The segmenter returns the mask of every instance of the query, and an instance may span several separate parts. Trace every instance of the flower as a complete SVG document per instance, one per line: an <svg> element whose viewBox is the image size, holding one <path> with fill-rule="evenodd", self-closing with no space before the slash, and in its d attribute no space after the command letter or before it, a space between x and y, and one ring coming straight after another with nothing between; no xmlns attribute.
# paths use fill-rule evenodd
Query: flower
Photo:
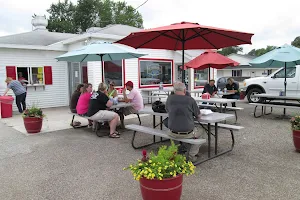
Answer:
<svg viewBox="0 0 300 200"><path fill-rule="evenodd" d="M298 115L295 116L290 119L290 121L292 130L300 130L300 116Z"/></svg>
<svg viewBox="0 0 300 200"><path fill-rule="evenodd" d="M182 174L189 175L195 173L195 167L192 162L186 160L185 156L177 154L178 146L171 140L171 145L167 147L168 146L161 146L158 151L159 152L155 155L152 151L147 158L147 151L143 149L142 154L143 158L140 160L138 160L136 164L129 165L125 170L130 170L135 180L140 180L141 178L162 180L168 178L175 177Z"/></svg>

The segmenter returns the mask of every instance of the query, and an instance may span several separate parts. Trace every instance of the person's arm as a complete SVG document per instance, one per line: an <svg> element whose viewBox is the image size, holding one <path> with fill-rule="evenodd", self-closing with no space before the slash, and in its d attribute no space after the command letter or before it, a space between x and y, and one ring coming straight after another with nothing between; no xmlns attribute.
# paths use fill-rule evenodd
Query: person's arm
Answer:
<svg viewBox="0 0 300 200"><path fill-rule="evenodd" d="M114 92L112 96L113 96L113 98L117 97L118 96L117 91L118 90L114 90Z"/></svg>
<svg viewBox="0 0 300 200"><path fill-rule="evenodd" d="M123 92L123 94L124 98L123 101L126 103L132 102L132 100L134 97L131 91L130 93L127 97L126 91L124 88Z"/></svg>
<svg viewBox="0 0 300 200"><path fill-rule="evenodd" d="M9 88L7 88L4 93L3 96L6 96L7 92L11 89Z"/></svg>
<svg viewBox="0 0 300 200"><path fill-rule="evenodd" d="M110 100L108 100L106 104L106 107L110 108L113 104L114 103Z"/></svg>
<svg viewBox="0 0 300 200"><path fill-rule="evenodd" d="M214 91L212 95L213 97L217 92L218 91L216 87L214 85Z"/></svg>
<svg viewBox="0 0 300 200"><path fill-rule="evenodd" d="M203 94L207 92L207 85L205 85L202 93Z"/></svg>
<svg viewBox="0 0 300 200"><path fill-rule="evenodd" d="M200 110L195 100L193 98L192 100L192 110L194 117L198 120L200 116Z"/></svg>
<svg viewBox="0 0 300 200"><path fill-rule="evenodd" d="M235 90L229 90L229 92L237 93L239 89L239 88L238 84L234 83L234 86Z"/></svg>

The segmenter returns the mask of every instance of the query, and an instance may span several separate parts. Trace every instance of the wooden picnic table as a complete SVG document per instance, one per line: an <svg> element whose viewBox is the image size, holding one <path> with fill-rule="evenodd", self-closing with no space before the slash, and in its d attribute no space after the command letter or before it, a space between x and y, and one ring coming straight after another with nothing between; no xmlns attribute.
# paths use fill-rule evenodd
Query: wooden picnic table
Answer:
<svg viewBox="0 0 300 200"><path fill-rule="evenodd" d="M231 114L227 114L223 113L213 112L213 113L206 115L199 115L199 117L200 118L196 119L200 125L203 123L207 124L208 138L208 157L210 157L211 151L210 149L211 145L211 133L212 135L211 128L212 124L214 124L215 130L215 154L217 154L218 146L218 123L230 119L234 118L235 116ZM161 113L155 112L149 108L145 108L145 109L139 111L140 114L148 114L153 115L153 126L154 128L160 125L161 130L162 130L163 118L167 118L168 117L168 113ZM156 124L156 116L159 116L160 118L160 123L158 124Z"/></svg>

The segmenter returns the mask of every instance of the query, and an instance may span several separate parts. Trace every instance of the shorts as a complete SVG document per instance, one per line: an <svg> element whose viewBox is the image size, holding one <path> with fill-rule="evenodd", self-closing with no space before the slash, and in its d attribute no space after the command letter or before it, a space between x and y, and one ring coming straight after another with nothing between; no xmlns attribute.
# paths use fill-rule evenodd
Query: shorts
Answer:
<svg viewBox="0 0 300 200"><path fill-rule="evenodd" d="M96 120L110 121L118 114L116 113L111 111L105 110L101 110L99 111L89 118L92 120L98 121Z"/></svg>

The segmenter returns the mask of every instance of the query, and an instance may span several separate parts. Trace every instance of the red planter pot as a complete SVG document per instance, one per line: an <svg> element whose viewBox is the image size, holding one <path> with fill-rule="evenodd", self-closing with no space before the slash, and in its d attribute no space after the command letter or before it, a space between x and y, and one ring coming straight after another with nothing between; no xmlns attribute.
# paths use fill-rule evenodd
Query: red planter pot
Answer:
<svg viewBox="0 0 300 200"><path fill-rule="evenodd" d="M27 118L23 118L24 122L24 124L25 128L28 133L37 133L41 131L43 119L42 118L32 117L25 117Z"/></svg>
<svg viewBox="0 0 300 200"><path fill-rule="evenodd" d="M183 176L181 175L176 176L178 177L169 178L161 180L153 179L155 180L150 180L143 178L140 179L140 186L143 199L144 200L180 200L181 195L182 191L182 186Z"/></svg>
<svg viewBox="0 0 300 200"><path fill-rule="evenodd" d="M293 137L294 145L296 149L296 151L300 152L300 131L298 130L293 130Z"/></svg>
<svg viewBox="0 0 300 200"><path fill-rule="evenodd" d="M245 92L243 91L241 91L240 94L240 100L244 100L245 96Z"/></svg>

